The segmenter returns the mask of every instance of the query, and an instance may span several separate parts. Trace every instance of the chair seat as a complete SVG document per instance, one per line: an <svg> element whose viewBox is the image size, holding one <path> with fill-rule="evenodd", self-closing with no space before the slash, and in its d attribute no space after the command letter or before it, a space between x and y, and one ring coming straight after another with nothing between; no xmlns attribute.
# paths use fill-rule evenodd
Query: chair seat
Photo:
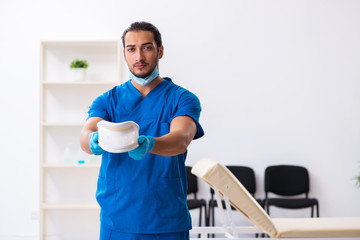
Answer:
<svg viewBox="0 0 360 240"><path fill-rule="evenodd" d="M269 206L275 206L283 208L293 209L297 209L311 207L315 205L318 205L318 201L317 199L307 198L294 198L290 199L276 198L271 198L269 199L268 199L266 204Z"/></svg>
<svg viewBox="0 0 360 240"><path fill-rule="evenodd" d="M216 200L209 200L209 205L210 209L212 207L217 207L218 205ZM224 209L226 208L226 205L224 200L222 200L222 204ZM232 210L236 210L232 205L231 208Z"/></svg>
<svg viewBox="0 0 360 240"><path fill-rule="evenodd" d="M217 207L218 205L217 206L217 201L213 199L214 200L209 200L209 205L210 209L212 207ZM256 199L256 200L259 204L260 206L264 208L264 203L262 199ZM224 200L222 200L222 204L224 209L226 208L226 205ZM232 210L236 210L232 205L231 208Z"/></svg>
<svg viewBox="0 0 360 240"><path fill-rule="evenodd" d="M188 199L187 202L188 208L189 210L193 209L200 208L203 206L206 206L206 201L203 199Z"/></svg>

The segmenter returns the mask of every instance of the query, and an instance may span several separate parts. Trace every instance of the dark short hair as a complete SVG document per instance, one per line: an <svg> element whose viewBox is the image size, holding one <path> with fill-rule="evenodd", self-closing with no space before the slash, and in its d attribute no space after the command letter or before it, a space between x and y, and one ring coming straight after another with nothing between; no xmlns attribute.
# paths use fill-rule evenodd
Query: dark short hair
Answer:
<svg viewBox="0 0 360 240"><path fill-rule="evenodd" d="M123 47L125 47L125 38L126 34L130 31L149 31L153 33L155 42L158 48L162 46L162 42L161 35L159 31L153 24L143 21L139 22L135 22L130 25L123 33L122 38Z"/></svg>

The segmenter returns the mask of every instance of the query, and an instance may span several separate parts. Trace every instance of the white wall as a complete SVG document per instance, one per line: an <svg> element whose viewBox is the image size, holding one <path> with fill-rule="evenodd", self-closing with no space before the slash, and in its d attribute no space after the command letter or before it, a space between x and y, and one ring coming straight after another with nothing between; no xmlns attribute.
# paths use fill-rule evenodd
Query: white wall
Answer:
<svg viewBox="0 0 360 240"><path fill-rule="evenodd" d="M51 39L117 39L130 23L137 20L147 20L157 25L163 35L165 55L160 64L162 76L172 76L174 82L184 86L198 95L203 107L201 122L206 132L205 137L192 143L187 164L192 165L201 157L208 157L226 164L239 164L253 167L256 173L259 197L263 196L263 173L266 166L274 164L294 164L306 166L311 174L311 195L320 198L320 216L360 216L360 190L354 187L353 177L359 172L360 148L360 2L355 0L265 1L191 1L142 0L136 1L50 1L0 0L0 79L2 83L0 104L1 114L1 149L3 166L0 170L1 197L0 204L0 239L37 239L38 222L30 217L38 209L38 121L39 41ZM289 216L288 211L274 210L272 216ZM201 197L208 197L208 188L201 183ZM298 216L308 216L309 212L301 210L291 214Z"/></svg>

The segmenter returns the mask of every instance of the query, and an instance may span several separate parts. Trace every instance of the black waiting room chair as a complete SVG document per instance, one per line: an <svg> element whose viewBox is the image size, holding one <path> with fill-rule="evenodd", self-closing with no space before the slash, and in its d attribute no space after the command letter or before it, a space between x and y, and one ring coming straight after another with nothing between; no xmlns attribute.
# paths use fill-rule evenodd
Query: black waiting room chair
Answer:
<svg viewBox="0 0 360 240"><path fill-rule="evenodd" d="M309 192L309 176L308 171L305 167L290 165L277 165L273 166L270 166L265 169L265 175L264 179L265 183L265 209L270 216L270 206L275 206L281 208L292 209L311 208L311 217L314 217L314 207L316 207L316 214L319 218L319 204L317 198L309 198L308 194ZM269 197L270 193L278 195L274 197ZM297 195L305 195L304 197L300 197Z"/></svg>
<svg viewBox="0 0 360 240"><path fill-rule="evenodd" d="M203 209L204 207L205 222L205 226L207 222L207 207L206 200L204 199L199 199L197 198L198 186L197 176L193 175L191 172L191 168L190 166L186 166L187 182L187 194L191 196L192 194L194 198L188 198L187 201L188 209L190 210L195 209L199 209L199 226L203 225L202 224L202 215Z"/></svg>

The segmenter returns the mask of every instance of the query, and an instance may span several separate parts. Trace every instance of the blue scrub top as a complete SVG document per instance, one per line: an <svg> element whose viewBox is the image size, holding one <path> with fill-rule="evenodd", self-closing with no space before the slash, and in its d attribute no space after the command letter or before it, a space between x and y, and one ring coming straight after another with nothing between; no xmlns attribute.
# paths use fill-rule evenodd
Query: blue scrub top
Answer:
<svg viewBox="0 0 360 240"><path fill-rule="evenodd" d="M102 161L99 174L96 197L101 209L100 217L102 224L116 231L132 233L142 233L147 234L177 232L191 230L191 217L187 205L187 186L185 162L187 152L171 157L166 157L149 153L142 160L136 161L129 157L128 153L107 153L102 154ZM189 116L194 120L197 126L197 132L194 139L200 138L204 133L199 121L201 107L198 98L192 93L172 82L170 78L166 78L161 82L144 98L132 84L130 80L108 91L96 98L90 107L88 118L99 117L111 122L135 121L140 127L139 134L159 137L169 133L171 120L179 116Z"/></svg>

